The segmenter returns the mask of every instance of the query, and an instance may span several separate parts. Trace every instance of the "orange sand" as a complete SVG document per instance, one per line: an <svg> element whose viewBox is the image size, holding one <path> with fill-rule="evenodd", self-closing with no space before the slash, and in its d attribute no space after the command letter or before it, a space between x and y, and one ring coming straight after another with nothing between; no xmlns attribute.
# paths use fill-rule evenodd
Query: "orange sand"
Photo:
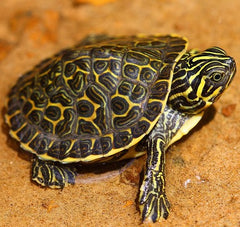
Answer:
<svg viewBox="0 0 240 227"><path fill-rule="evenodd" d="M21 74L43 59L53 54L62 48L73 45L87 35L93 33L106 33L112 35L121 35L143 33L177 33L188 37L190 48L198 48L203 49L213 45L220 46L236 59L239 69L240 49L240 22L239 18L240 0L204 0L200 1L176 0L123 0L107 1L100 5L74 0L51 1L7 0L0 3L0 104L3 116L7 93ZM171 204L171 214L167 220L151 226L240 226L240 104L240 95L239 90L240 78L238 73L229 89L216 104L214 108L210 108L201 124L181 141L171 147L167 155L167 194ZM136 201L138 190L139 173L144 162L144 157L123 168L124 172L118 173L118 168L113 171L108 171L98 176L91 173L83 173L78 177L76 185L61 190L43 189L30 181L30 163L31 155L21 150L16 142L8 136L8 131L1 116L0 148L0 226L91 226L141 226L140 216L136 208Z"/></svg>

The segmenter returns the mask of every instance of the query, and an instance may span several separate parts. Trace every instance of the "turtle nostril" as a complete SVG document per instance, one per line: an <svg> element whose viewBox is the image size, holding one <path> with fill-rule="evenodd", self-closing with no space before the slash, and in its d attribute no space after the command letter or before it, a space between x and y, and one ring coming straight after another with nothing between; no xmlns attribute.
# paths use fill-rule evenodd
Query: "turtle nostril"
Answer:
<svg viewBox="0 0 240 227"><path fill-rule="evenodd" d="M236 70L236 63L234 59L232 57L231 59L230 66L230 70L233 72L237 71Z"/></svg>
<svg viewBox="0 0 240 227"><path fill-rule="evenodd" d="M230 58L226 60L226 64L228 64L230 69L231 74L232 73L236 71L236 63L234 59L230 57L228 57Z"/></svg>

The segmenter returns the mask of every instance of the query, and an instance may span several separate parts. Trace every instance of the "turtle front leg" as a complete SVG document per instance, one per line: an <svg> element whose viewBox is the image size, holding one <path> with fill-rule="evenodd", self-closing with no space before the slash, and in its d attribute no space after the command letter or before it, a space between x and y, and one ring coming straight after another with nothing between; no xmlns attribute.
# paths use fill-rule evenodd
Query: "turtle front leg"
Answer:
<svg viewBox="0 0 240 227"><path fill-rule="evenodd" d="M147 164L144 177L143 182L140 189L139 204L143 222L144 220L154 222L158 221L162 218L166 219L168 217L170 205L166 196L165 191L165 156L164 141L160 138L154 138L149 141L148 154Z"/></svg>
<svg viewBox="0 0 240 227"><path fill-rule="evenodd" d="M64 188L64 187L69 185L70 184L74 184L75 182L76 171L74 167L71 168L65 165L58 162L57 162L42 160L35 156L33 160L32 169L32 180L36 181L38 183L43 186L46 186L52 188Z"/></svg>
<svg viewBox="0 0 240 227"><path fill-rule="evenodd" d="M140 196L139 200L141 213L143 221L148 219L153 222L159 221L162 218L166 219L168 217L170 205L167 199L165 189L165 152L170 145L179 139L191 129L187 123L190 118L191 120L191 125L197 123L201 117L201 113L194 119L190 116L186 115L166 106L157 123L148 138L147 155L147 160L146 169L142 185L140 189Z"/></svg>

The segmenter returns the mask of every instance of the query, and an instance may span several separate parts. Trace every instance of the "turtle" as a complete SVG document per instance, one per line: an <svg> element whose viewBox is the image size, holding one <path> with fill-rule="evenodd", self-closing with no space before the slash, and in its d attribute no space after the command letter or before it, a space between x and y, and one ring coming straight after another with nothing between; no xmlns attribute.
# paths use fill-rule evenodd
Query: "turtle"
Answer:
<svg viewBox="0 0 240 227"><path fill-rule="evenodd" d="M20 143L21 149L33 153L32 172L32 180L43 186L61 189L75 182L75 178L77 174L76 165L98 163L114 162L126 159L139 157L146 154L147 158L138 200L142 221L156 222L168 218L170 205L166 195L165 180L165 155L168 147L190 131L199 122L207 108L215 102L229 85L235 75L236 67L234 59L226 54L224 50L218 47L211 47L203 51L195 49L188 49L188 40L180 35L170 34L156 34L154 35L113 36L103 35L91 35L73 47L63 50L41 62L19 78L15 86L10 90L5 118L10 130L10 135Z"/></svg>

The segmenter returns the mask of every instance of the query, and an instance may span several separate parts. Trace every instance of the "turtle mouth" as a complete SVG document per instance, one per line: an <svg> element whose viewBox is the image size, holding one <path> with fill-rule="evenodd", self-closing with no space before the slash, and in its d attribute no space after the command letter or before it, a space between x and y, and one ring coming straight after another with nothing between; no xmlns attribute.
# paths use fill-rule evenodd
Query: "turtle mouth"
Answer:
<svg viewBox="0 0 240 227"><path fill-rule="evenodd" d="M233 79L236 72L236 63L234 59L232 58L231 57L228 61L229 67L230 68L229 73L230 71L229 81L227 85L228 86L231 82Z"/></svg>

